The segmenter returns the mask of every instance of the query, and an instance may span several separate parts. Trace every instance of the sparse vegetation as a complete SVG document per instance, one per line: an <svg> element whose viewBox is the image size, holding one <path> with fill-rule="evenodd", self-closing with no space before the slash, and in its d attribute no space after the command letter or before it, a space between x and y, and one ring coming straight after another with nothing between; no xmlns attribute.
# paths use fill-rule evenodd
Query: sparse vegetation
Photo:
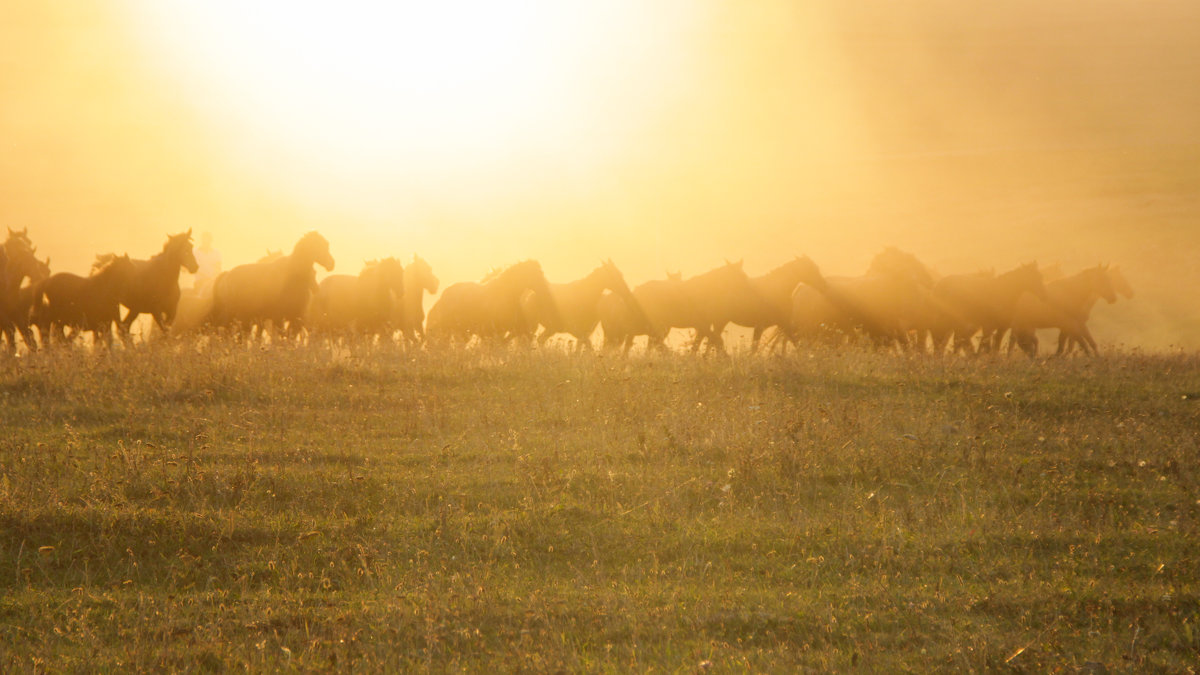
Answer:
<svg viewBox="0 0 1200 675"><path fill-rule="evenodd" d="M360 347L336 354L319 347L234 348L161 341L109 353L54 350L0 362L0 667L6 671L275 669L568 671L1029 670L1093 668L1186 671L1200 661L1200 470L1200 359L1190 354L1113 354L1101 359L909 358L865 352L806 351L783 358L569 355L556 351L434 353Z"/></svg>

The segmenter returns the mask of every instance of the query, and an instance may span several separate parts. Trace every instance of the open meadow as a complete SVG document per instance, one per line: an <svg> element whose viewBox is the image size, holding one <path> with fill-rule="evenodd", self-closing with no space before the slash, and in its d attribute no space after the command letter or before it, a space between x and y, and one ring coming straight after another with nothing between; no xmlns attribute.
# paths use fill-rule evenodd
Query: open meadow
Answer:
<svg viewBox="0 0 1200 675"><path fill-rule="evenodd" d="M252 347L160 340L98 353L58 348L0 362L0 668L10 672L182 670L403 671L412 670L733 672L994 670L1187 671L1200 661L1200 360L1193 354L1110 353L1095 359L900 356L865 350L803 351L783 357L567 354L558 350L435 352L394 348Z"/></svg>

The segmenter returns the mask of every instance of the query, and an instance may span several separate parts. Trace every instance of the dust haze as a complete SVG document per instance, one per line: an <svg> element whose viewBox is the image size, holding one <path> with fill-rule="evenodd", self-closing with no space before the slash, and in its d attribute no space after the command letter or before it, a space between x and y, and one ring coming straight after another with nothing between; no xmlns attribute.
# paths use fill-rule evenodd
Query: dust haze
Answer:
<svg viewBox="0 0 1200 675"><path fill-rule="evenodd" d="M691 275L740 257L752 275L806 253L827 273L858 274L885 244L908 249L941 273L1009 268L1023 262L1061 263L1068 272L1104 261L1120 265L1138 293L1133 300L1095 308L1092 331L1102 343L1161 349L1200 347L1200 265L1200 50L1194 39L1200 11L1197 2L962 2L725 3L713 1L686 4L694 13L686 27L660 26L662 48L638 57L670 60L675 78L654 88L613 89L601 112L627 125L600 163L581 167L570 147L459 182L447 179L360 180L352 166L293 167L265 145L238 148L174 79L132 22L130 4L4 3L0 17L0 226L25 227L55 270L84 271L95 253L114 250L144 257L158 250L169 231L211 231L227 267L291 245L305 230L318 229L329 239L340 272L357 272L360 259L420 253L445 283L480 278L490 267L537 257L553 282L582 277L602 258L612 257L632 285L676 270ZM420 175L418 166L395 175Z"/></svg>

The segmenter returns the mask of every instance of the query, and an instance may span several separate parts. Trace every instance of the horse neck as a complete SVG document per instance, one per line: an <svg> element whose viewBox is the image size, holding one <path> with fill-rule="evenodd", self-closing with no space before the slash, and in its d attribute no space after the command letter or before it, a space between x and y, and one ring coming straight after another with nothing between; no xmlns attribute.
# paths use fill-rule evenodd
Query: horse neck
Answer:
<svg viewBox="0 0 1200 675"><path fill-rule="evenodd" d="M493 279L482 284L482 286L487 292L500 297L511 297L516 300L524 291L534 286L523 278L524 275L519 275L511 273L502 273Z"/></svg>
<svg viewBox="0 0 1200 675"><path fill-rule="evenodd" d="M124 275L120 273L116 266L110 265L89 278L93 281L94 286L103 289L115 289L123 282Z"/></svg>
<svg viewBox="0 0 1200 675"><path fill-rule="evenodd" d="M583 278L570 283L568 287L586 303L593 304L598 301L603 292L609 285L603 274L595 272Z"/></svg>
<svg viewBox="0 0 1200 675"><path fill-rule="evenodd" d="M183 264L181 255L176 250L165 250L145 261L143 273L150 277L178 281ZM137 263L142 261L133 261Z"/></svg>
<svg viewBox="0 0 1200 675"><path fill-rule="evenodd" d="M1014 305L1023 293L1029 292L1029 285L1014 271L999 276L994 279L998 290L998 297L1005 305Z"/></svg>
<svg viewBox="0 0 1200 675"><path fill-rule="evenodd" d="M1103 295L1098 291L1096 279L1090 275L1093 273L1087 270L1052 283L1057 295L1073 307L1077 307L1082 310L1089 311Z"/></svg>
<svg viewBox="0 0 1200 675"><path fill-rule="evenodd" d="M312 273L315 260L311 257L293 252L293 253L283 257L276 261L287 270L288 276L303 276L306 278Z"/></svg>
<svg viewBox="0 0 1200 675"><path fill-rule="evenodd" d="M404 293L402 298L405 310L416 310L423 309L423 297L426 289L422 279L419 278L419 270L413 269L413 265L405 268L404 279Z"/></svg>
<svg viewBox="0 0 1200 675"><path fill-rule="evenodd" d="M790 295L797 285L805 280L806 274L800 265L788 263L752 280L754 287L771 296L786 294Z"/></svg>

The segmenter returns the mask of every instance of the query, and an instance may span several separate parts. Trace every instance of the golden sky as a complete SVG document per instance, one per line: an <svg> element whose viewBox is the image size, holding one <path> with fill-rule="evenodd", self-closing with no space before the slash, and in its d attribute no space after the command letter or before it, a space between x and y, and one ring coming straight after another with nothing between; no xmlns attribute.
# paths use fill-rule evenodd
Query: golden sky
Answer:
<svg viewBox="0 0 1200 675"><path fill-rule="evenodd" d="M1105 308L1120 338L1151 345L1200 344L1200 326L1174 288L1197 281L1192 255L1200 238L1200 50L1193 39L1200 3L1101 0L1084 4L1004 0L983 4L946 0L817 2L690 0L686 1L368 3L305 9L300 3L160 0L125 0L112 3L0 3L0 223L29 230L56 270L82 271L94 253L115 249L144 257L158 249L168 231L211 231L229 266L290 245L309 228L327 235L342 272L356 272L363 258L421 253L447 282L478 278L491 266L538 257L553 281L583 276L601 257L613 257L633 285L671 269L693 274L738 257L755 273L805 252L830 272L857 273L884 244L905 247L946 273L1039 259L1075 268L1103 261L1121 262L1144 294L1129 309Z"/></svg>

